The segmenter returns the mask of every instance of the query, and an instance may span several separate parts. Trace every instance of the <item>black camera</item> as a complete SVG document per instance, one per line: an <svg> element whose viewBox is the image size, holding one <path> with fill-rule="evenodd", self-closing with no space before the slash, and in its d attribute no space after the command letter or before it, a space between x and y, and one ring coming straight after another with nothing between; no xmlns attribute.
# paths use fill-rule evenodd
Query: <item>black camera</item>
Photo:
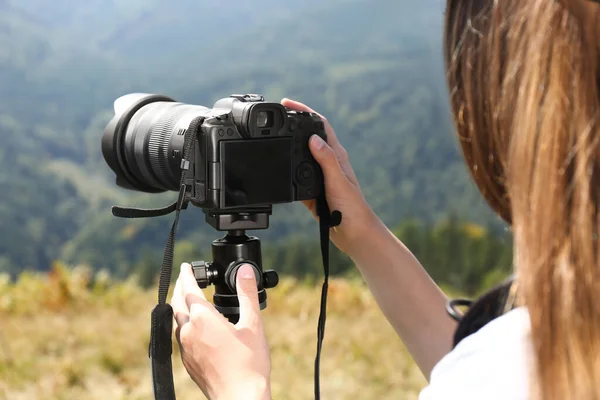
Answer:
<svg viewBox="0 0 600 400"><path fill-rule="evenodd" d="M323 120L316 114L290 110L278 103L266 102L260 95L234 95L217 101L211 109L202 106L183 104L165 96L135 93L120 97L114 102L115 116L106 127L102 140L103 157L116 175L116 182L120 187L151 193L179 190L184 139L191 121L199 116L205 118L189 157L189 168L193 182L190 202L212 215L253 213L276 204L317 198L323 188L323 174L308 147L309 138L316 134L326 140ZM230 229L217 220L215 228L219 230ZM241 225L246 230L250 225Z"/></svg>
<svg viewBox="0 0 600 400"><path fill-rule="evenodd" d="M233 321L237 317L238 307L235 284L235 277L240 266L245 263L252 265L256 272L261 308L266 307L266 289L277 285L278 279L275 271L263 271L259 238L246 236L245 230L267 229L273 205L324 197L322 170L309 150L309 138L315 134L327 140L323 120L316 114L290 110L278 103L267 102L259 95L234 95L217 101L212 108L181 103L161 95L133 93L121 97L114 102L115 115L106 127L102 139L102 152L107 163L115 173L117 186L149 193L180 191L184 184L186 201L203 209L208 223L218 231L227 231L227 236L212 242L213 262L191 262L199 286L215 285L215 307ZM113 215L138 218L142 214L119 208L113 206ZM147 211L144 216L163 215L155 210Z"/></svg>

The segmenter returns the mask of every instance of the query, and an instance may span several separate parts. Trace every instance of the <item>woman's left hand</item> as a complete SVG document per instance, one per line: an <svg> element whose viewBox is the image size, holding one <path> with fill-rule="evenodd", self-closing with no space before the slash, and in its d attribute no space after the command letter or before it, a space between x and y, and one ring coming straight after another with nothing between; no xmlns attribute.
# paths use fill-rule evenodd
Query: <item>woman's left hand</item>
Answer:
<svg viewBox="0 0 600 400"><path fill-rule="evenodd" d="M174 309L176 338L180 345L182 360L187 372L208 398L212 400L262 399L271 399L270 386L270 353L264 330L258 301L256 280L252 268L246 265L240 268L237 274L237 291L240 308L240 318L238 323L233 325L210 304L197 284L190 264L183 264L175 287L171 304Z"/></svg>

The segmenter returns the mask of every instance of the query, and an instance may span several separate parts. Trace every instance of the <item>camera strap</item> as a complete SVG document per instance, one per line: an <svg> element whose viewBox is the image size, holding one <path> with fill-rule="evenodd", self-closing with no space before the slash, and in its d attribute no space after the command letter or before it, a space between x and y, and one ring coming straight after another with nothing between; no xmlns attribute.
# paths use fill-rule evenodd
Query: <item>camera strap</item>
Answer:
<svg viewBox="0 0 600 400"><path fill-rule="evenodd" d="M330 229L340 224L342 219L342 215L340 211L330 211L326 201L324 190L317 199L317 215L319 219L320 243L322 259L324 270L324 281L322 287L320 309L320 313L318 321L317 338L317 348L315 360L314 375L314 386L315 400L320 400L320 362L322 345L324 338L327 306L326 308L328 291L329 275L330 271L329 264L329 255Z"/></svg>
<svg viewBox="0 0 600 400"><path fill-rule="evenodd" d="M454 299L449 301L446 306L447 313L459 323L453 337L453 348L457 346L462 340L478 331L493 320L503 315L507 312L517 307L515 300L517 286L513 275L508 278L505 282L495 286L475 300L463 299ZM461 314L456 308L461 306L465 306L469 307L465 314Z"/></svg>
<svg viewBox="0 0 600 400"><path fill-rule="evenodd" d="M155 400L176 400L173 377L172 358L173 309L167 302L167 296L171 281L175 239L181 210L186 209L193 189L192 183L187 181L188 170L190 166L189 157L199 130L204 121L204 117L198 117L192 121L185 136L183 156L181 163L182 172L177 202L162 208L152 209L127 208L114 206L112 212L114 216L125 218L140 218L162 216L175 212L175 216L165 248L160 273L158 293L158 302L151 314L151 331L149 347L149 355L151 362L154 396ZM317 334L317 351L315 361L314 388L316 400L320 400L320 359L325 330L327 296L329 276L329 239L330 229L341 224L342 215L338 210L330 212L323 190L316 200L317 204L317 215L319 219L320 244L324 271L324 282L322 288L320 311Z"/></svg>

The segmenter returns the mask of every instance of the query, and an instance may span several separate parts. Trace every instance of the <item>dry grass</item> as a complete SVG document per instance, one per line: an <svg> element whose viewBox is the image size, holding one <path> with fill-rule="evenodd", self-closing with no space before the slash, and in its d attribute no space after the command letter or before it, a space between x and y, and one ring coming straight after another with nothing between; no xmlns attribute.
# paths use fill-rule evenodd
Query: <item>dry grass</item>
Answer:
<svg viewBox="0 0 600 400"><path fill-rule="evenodd" d="M48 277L25 274L14 284L0 280L0 399L20 400L49 399L151 399L152 393L147 349L149 336L149 315L155 301L155 290L145 291L131 281L114 283L101 274L93 277L88 270L80 268L70 272L58 264ZM415 399L426 381L377 307L368 291L358 282L335 280L331 283L327 328L322 360L322 399ZM285 279L269 293L269 304L263 315L272 352L272 389L274 399L313 399L313 373L320 288ZM177 395L179 400L204 398L183 369L175 345L174 364Z"/></svg>

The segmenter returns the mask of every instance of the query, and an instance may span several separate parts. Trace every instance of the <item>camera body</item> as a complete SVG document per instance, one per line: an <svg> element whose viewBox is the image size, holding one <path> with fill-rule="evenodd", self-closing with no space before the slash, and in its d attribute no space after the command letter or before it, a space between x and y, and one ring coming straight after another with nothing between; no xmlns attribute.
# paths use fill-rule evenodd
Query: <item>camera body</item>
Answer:
<svg viewBox="0 0 600 400"><path fill-rule="evenodd" d="M194 170L194 187L198 189L191 200L193 204L204 209L221 213L254 207L312 199L320 193L323 182L321 169L311 154L308 144L311 136L315 134L327 140L323 121L315 114L288 110L279 103L269 103L259 96L234 96L217 101L210 115L203 123L196 142L190 167Z"/></svg>
<svg viewBox="0 0 600 400"><path fill-rule="evenodd" d="M168 97L148 94L129 94L115 101L115 116L107 126L102 139L102 148L105 159L117 177L117 184L125 188L152 193L179 189L184 141L191 122L199 116L205 119L196 133L196 139L189 158L188 184L192 189L190 203L214 214L233 214L248 213L277 204L317 198L323 189L323 173L309 149L309 139L313 134L327 140L324 123L317 114L290 110L278 103L267 102L260 95L234 95L218 100L211 109L176 102Z"/></svg>

